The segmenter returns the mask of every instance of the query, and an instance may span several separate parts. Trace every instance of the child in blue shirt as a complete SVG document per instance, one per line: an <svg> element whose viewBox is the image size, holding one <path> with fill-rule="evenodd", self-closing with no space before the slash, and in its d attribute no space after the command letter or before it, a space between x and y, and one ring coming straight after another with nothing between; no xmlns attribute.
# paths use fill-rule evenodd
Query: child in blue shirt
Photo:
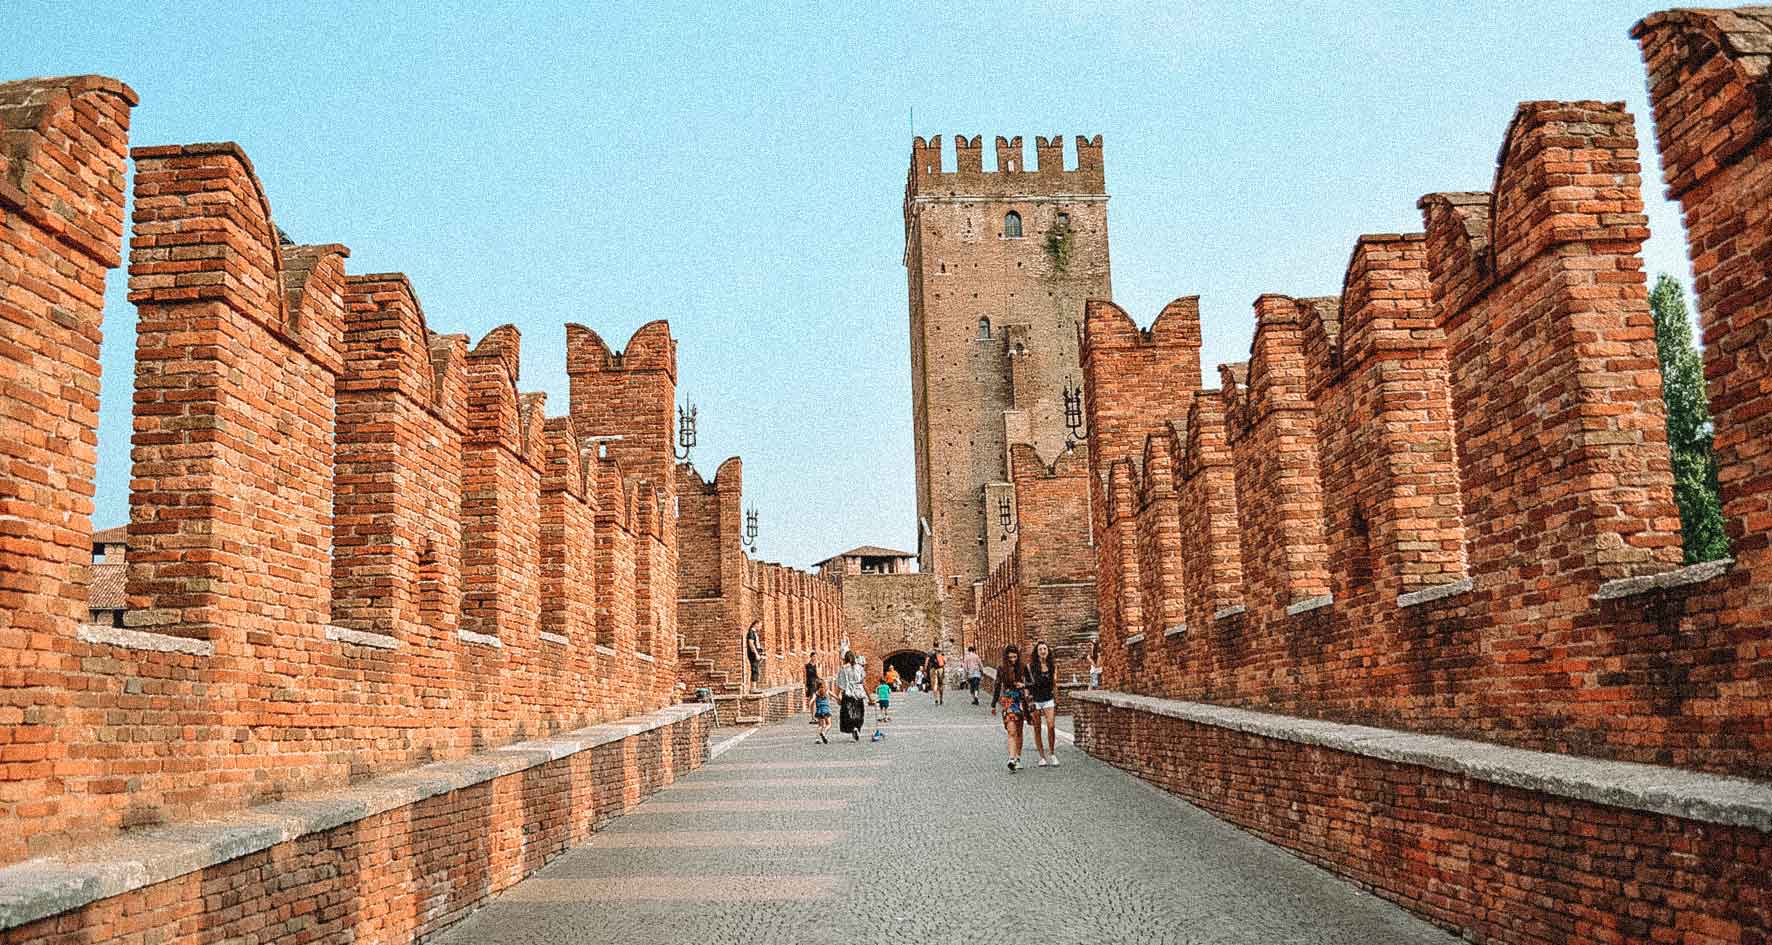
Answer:
<svg viewBox="0 0 1772 945"><path fill-rule="evenodd" d="M821 679L816 684L814 708L815 721L818 726L817 736L820 742L828 745L828 738L826 734L831 724L830 686L828 681Z"/></svg>
<svg viewBox="0 0 1772 945"><path fill-rule="evenodd" d="M891 687L883 678L876 690L876 696L880 709L880 721L885 722L891 721L890 710Z"/></svg>

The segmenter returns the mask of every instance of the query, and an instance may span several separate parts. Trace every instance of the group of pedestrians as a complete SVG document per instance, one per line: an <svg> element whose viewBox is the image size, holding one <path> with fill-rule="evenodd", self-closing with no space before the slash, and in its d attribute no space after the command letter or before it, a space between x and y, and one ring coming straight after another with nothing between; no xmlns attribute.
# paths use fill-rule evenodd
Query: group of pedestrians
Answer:
<svg viewBox="0 0 1772 945"><path fill-rule="evenodd" d="M1038 767L1059 766L1056 750L1056 723L1055 674L1050 646L1042 641L1034 645L1030 659L1024 663L1020 648L1013 643L1005 648L997 673L991 708L993 716L1002 710L1008 745L1008 770L1012 773L1021 767L1024 727L1031 725L1039 758Z"/></svg>
<svg viewBox="0 0 1772 945"><path fill-rule="evenodd" d="M1060 763L1056 748L1056 673L1051 646L1043 641L1035 643L1025 660L1018 644L1004 647L990 698L991 715L1002 714L1008 749L1007 769L1012 773L1021 768L1025 733L1031 726L1039 767L1057 767ZM863 658L848 650L834 679L823 678L811 654L805 666L805 690L812 707L818 742L829 744L828 733L834 717L840 732L860 741L868 702L878 702L881 722L889 721L894 670L889 666L882 672L876 692L869 693ZM920 672L938 706L944 702L945 655L937 648L931 650ZM974 706L979 705L984 665L974 646L968 646L961 668ZM1092 689L1098 678L1098 650L1091 646L1089 654Z"/></svg>

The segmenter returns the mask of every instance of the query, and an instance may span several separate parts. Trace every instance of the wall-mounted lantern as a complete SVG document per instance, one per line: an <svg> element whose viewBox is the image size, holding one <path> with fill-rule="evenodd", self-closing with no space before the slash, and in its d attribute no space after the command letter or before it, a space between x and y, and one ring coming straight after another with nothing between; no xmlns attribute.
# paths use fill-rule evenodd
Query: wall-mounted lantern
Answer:
<svg viewBox="0 0 1772 945"><path fill-rule="evenodd" d="M678 428L677 433L677 443L673 450L677 460L686 462L697 443L697 408L691 403L686 409L680 405L677 409Z"/></svg>

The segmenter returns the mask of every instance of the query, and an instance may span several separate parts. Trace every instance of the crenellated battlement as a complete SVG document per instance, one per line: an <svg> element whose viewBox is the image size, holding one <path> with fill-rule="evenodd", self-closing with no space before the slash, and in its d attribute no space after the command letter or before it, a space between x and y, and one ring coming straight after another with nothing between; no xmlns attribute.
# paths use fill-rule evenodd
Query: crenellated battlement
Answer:
<svg viewBox="0 0 1772 945"><path fill-rule="evenodd" d="M1066 169L1062 136L1035 138L1036 165L1031 169L1026 165L1023 137L996 137L994 144L995 169L987 172L983 167L983 136L955 135L954 140L954 167L946 168L941 136L914 137L906 191L907 201L920 197L959 196L1001 197L1019 194L1064 195L1105 195L1101 135L1074 137L1075 166Z"/></svg>
<svg viewBox="0 0 1772 945"><path fill-rule="evenodd" d="M81 651L87 670L44 679L45 697L77 689L93 699L58 720L71 756L100 757L103 744L158 741L176 747L135 767L128 796L103 790L104 766L64 784L27 830L34 846L0 842L0 862L102 835L124 825L249 805L267 796L338 786L377 773L656 708L675 698L675 539L656 459L668 455L675 345L662 321L638 330L623 354L603 357L590 373L634 379L658 407L644 413L633 395L610 406L629 447L602 458L569 417L548 418L546 396L519 390L520 332L506 324L478 340L430 331L412 283L400 273L349 274L346 246L283 243L250 158L235 144L137 148L129 295L139 310L126 625L98 636L78 628L84 609L70 593L44 642ZM72 81L0 88L0 120L8 137L0 204L54 187L65 199L87 192L110 203L63 219L95 236L121 213L122 195L99 186L120 183L128 92L117 83ZM73 261L28 283L54 287L53 310L89 313L63 357L88 358L82 395L61 394L71 404L96 405L97 308L103 277L89 246L21 226L0 239L34 238L27 257L50 259L43 246L68 246ZM65 163L52 183L23 135L68 148L62 124L73 119L93 145L113 133L112 151ZM103 707L144 679L173 742ZM80 592L91 541L70 536L57 585ZM91 496L90 454L55 485L70 496ZM22 277L2 262L0 283L16 285ZM209 777L220 768L252 773L237 780ZM19 125L34 114L48 129Z"/></svg>
<svg viewBox="0 0 1772 945"><path fill-rule="evenodd" d="M1748 550L1733 566L1678 570L1679 539L1640 246L1645 234L1632 117L1614 102L1525 102L1509 123L1490 192L1443 192L1422 198L1423 233L1362 235L1350 252L1339 297L1260 296L1249 362L1220 365L1216 392L1174 380L1154 385L1135 354L1162 346L1112 305L1091 302L1085 327L1085 373L1102 508L1096 550L1104 659L1116 688L1452 733L1631 760L1664 760L1671 751L1695 767L1762 774L1766 769L1729 727L1764 710L1705 682L1692 695L1715 715L1702 748L1661 736L1687 693L1631 668L1654 663L1683 680L1712 659L1758 679L1772 664L1734 648L1727 626L1758 619L1739 609L1764 530L1753 523L1765 465L1724 418L1755 428L1752 362L1732 354L1768 285L1750 250L1772 242L1738 214L1753 201L1689 191L1715 224L1697 260L1701 273L1733 239L1740 272L1721 288L1732 317L1706 309L1709 376L1723 390L1717 436L1726 510ZM1712 29L1702 18L1640 27L1672 71L1732 74L1653 34L1655 29ZM1734 186L1772 188L1740 161L1709 172ZM1692 646L1670 653L1662 641L1677 637Z"/></svg>

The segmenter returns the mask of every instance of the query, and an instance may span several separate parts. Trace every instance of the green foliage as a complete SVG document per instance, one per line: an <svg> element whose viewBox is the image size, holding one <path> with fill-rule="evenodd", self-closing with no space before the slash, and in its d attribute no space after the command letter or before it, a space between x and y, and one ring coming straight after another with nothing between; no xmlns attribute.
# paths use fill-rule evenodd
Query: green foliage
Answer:
<svg viewBox="0 0 1772 945"><path fill-rule="evenodd" d="M1680 514L1685 559L1688 564L1727 557L1728 545L1721 514L1717 467L1712 445L1713 429L1700 354L1696 348L1682 285L1665 273L1657 278L1649 299L1654 322L1666 414L1666 424L1674 474L1675 500Z"/></svg>
<svg viewBox="0 0 1772 945"><path fill-rule="evenodd" d="M1044 249L1051 259L1056 273L1062 273L1066 271L1070 262L1072 246L1072 235L1068 227L1055 226L1046 231L1044 237Z"/></svg>

